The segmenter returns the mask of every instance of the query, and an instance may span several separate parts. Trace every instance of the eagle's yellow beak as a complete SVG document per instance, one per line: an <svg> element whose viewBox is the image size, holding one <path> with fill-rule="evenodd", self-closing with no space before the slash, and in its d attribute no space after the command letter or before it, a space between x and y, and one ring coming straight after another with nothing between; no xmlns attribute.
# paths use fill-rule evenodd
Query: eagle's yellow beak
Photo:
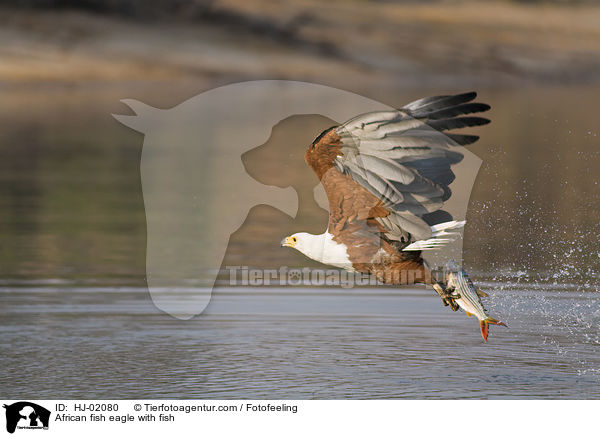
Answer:
<svg viewBox="0 0 600 436"><path fill-rule="evenodd" d="M281 246L284 247L288 247L295 248L296 242L297 244L297 239L296 237L288 236L281 241Z"/></svg>

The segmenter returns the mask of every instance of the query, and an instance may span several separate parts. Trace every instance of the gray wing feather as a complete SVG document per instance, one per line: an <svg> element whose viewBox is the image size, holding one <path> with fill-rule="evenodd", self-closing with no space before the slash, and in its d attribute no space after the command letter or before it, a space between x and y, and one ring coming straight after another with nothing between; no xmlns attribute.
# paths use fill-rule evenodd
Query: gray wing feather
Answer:
<svg viewBox="0 0 600 436"><path fill-rule="evenodd" d="M390 182L376 174L348 161L342 170L347 173L362 186L378 198L387 206L392 206L399 203L402 203L404 199L403 195Z"/></svg>
<svg viewBox="0 0 600 436"><path fill-rule="evenodd" d="M399 182L407 185L413 182L415 178L415 173L408 168L396 162L392 159L365 154L358 157L361 162L361 166L367 170L372 172L387 180Z"/></svg>
<svg viewBox="0 0 600 436"><path fill-rule="evenodd" d="M401 120L404 115L398 111L378 111L357 116L347 121L344 125L349 132L355 129L359 129L366 130L373 129L382 124L388 123L395 120Z"/></svg>
<svg viewBox="0 0 600 436"><path fill-rule="evenodd" d="M390 213L386 218L377 218L386 230L390 239L406 242L430 238L432 233L423 216L440 210L451 195L450 185L455 177L450 166L462 161L463 155L455 150L459 146L474 142L478 137L471 135L443 134L445 130L487 124L489 120L478 117L457 117L463 115L488 110L490 106L480 103L469 103L476 97L475 92L457 95L430 97L413 102L396 111L380 111L357 116L335 129L342 142L342 155L336 159L336 166L381 200Z"/></svg>

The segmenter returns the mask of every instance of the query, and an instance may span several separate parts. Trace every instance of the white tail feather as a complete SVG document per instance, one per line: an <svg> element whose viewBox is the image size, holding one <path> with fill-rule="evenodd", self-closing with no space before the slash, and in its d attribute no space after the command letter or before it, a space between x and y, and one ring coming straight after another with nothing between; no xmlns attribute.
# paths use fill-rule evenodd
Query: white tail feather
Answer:
<svg viewBox="0 0 600 436"><path fill-rule="evenodd" d="M449 242L454 241L459 235L459 233L453 232L449 232L446 230L453 230L461 228L465 225L466 221L451 221L443 223L432 226L431 225L432 237L425 240L418 240L404 248L403 251L416 251L437 249Z"/></svg>

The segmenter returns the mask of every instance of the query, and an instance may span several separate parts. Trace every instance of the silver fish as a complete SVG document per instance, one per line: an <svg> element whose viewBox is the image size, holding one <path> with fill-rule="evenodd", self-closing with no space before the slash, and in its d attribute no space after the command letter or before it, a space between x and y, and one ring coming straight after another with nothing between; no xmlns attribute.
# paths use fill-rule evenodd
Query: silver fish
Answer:
<svg viewBox="0 0 600 436"><path fill-rule="evenodd" d="M462 310L469 316L473 315L479 320L482 337L487 343L489 324L507 326L502 322L488 316L484 307L481 301L481 296L487 297L487 295L481 291L477 290L467 274L461 267L447 273L447 289L452 291L452 295L458 297L454 300Z"/></svg>

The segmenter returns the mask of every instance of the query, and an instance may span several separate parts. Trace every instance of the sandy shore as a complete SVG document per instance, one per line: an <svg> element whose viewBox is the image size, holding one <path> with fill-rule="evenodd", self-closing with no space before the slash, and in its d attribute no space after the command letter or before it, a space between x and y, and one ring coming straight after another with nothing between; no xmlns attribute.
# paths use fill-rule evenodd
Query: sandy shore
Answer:
<svg viewBox="0 0 600 436"><path fill-rule="evenodd" d="M0 49L0 81L5 83L64 82L117 82L139 80L168 80L179 78L234 80L266 77L354 84L378 81L384 86L400 80L438 83L463 81L480 85L528 81L586 83L598 81L600 62L600 7L525 6L508 3L473 3L413 5L389 3L335 1L325 3L316 1L224 0L216 3L212 14L192 21L143 22L73 11L62 12L0 9L0 38L4 43Z"/></svg>

